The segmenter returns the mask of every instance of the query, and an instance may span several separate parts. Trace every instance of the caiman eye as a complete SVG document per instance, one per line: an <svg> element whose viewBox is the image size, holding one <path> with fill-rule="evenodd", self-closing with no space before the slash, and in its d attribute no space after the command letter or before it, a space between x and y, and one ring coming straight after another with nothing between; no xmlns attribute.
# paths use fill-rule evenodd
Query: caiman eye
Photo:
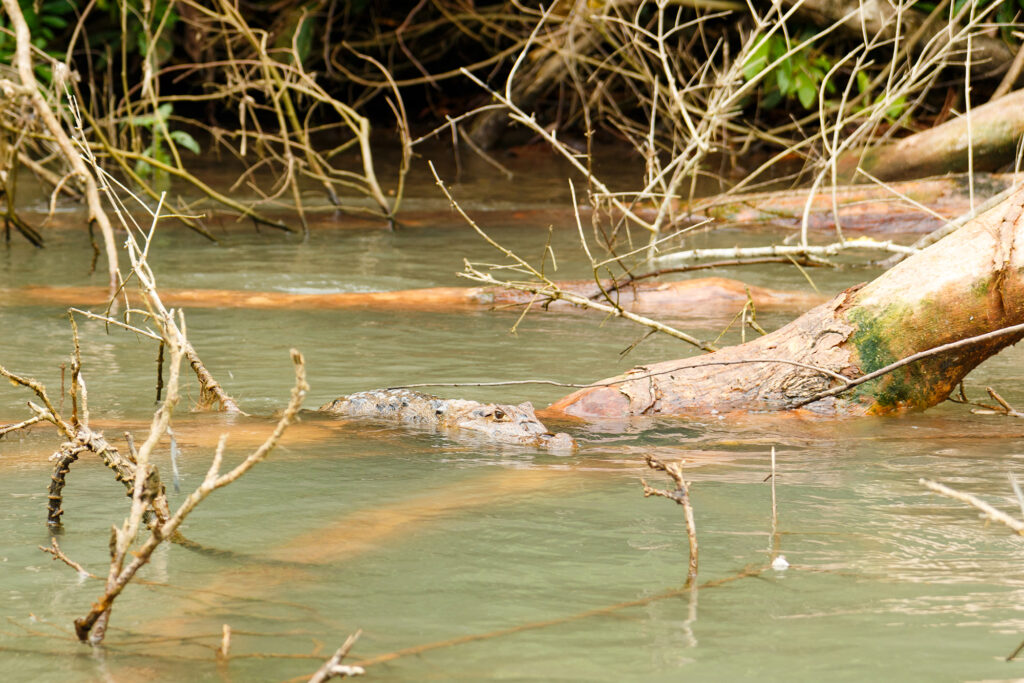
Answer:
<svg viewBox="0 0 1024 683"><path fill-rule="evenodd" d="M503 420L506 416L505 412L499 409L495 409L493 415L494 419L497 421Z"/></svg>

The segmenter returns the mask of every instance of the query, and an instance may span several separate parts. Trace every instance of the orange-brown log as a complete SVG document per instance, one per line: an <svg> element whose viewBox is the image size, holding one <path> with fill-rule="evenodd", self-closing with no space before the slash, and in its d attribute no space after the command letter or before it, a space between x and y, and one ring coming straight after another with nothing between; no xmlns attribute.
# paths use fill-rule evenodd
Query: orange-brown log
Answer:
<svg viewBox="0 0 1024 683"><path fill-rule="evenodd" d="M487 287L438 287L384 292L356 292L313 294L210 289L161 289L161 297L166 305L189 308L320 309L364 308L368 309L442 311L525 304L533 295L515 290ZM697 315L704 315L736 312L745 304L749 293L756 306L763 308L802 310L821 302L821 298L813 294L781 291L749 285L726 278L711 277L671 282L640 281L618 291L612 296L629 309ZM86 286L74 287L30 286L1 292L0 303L8 305L104 306L107 301L106 288ZM597 295L598 289L592 281L566 281L558 284L566 290L588 296Z"/></svg>
<svg viewBox="0 0 1024 683"><path fill-rule="evenodd" d="M582 389L554 403L546 412L587 418L647 414L676 415L717 411L787 409L841 383L836 377L792 363L808 364L843 377L857 378L919 352L1024 322L1024 189L925 250L908 259L870 283L847 290L780 329L755 341L702 356L642 366L602 382L611 385ZM1022 332L963 347L907 365L840 396L816 401L807 408L831 414L877 414L927 408L945 399L970 370L995 353L1024 336Z"/></svg>

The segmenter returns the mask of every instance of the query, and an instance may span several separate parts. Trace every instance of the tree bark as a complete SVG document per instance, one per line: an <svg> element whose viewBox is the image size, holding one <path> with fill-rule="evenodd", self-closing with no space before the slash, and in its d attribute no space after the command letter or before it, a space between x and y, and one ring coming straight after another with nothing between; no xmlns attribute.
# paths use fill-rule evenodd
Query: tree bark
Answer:
<svg viewBox="0 0 1024 683"><path fill-rule="evenodd" d="M1024 134L1024 90L1018 90L996 100L971 109L969 132L967 115L962 115L941 125L882 146L864 151L856 150L842 157L840 161L840 174L851 177L858 166L883 180L898 179L967 171L969 150L973 151L973 170L995 170L1014 161L1018 141Z"/></svg>
<svg viewBox="0 0 1024 683"><path fill-rule="evenodd" d="M562 413L580 417L614 417L630 415L677 415L717 411L790 409L825 391L912 355L948 343L1024 322L1024 248L1015 245L1024 238L1024 189L947 237L906 260L867 285L854 286L782 328L755 341L698 357L641 366L565 397L548 408L548 414ZM925 409L942 401L973 368L1006 346L1024 337L1024 332L991 339L920 360L841 394L806 405L809 410L829 414L880 414Z"/></svg>

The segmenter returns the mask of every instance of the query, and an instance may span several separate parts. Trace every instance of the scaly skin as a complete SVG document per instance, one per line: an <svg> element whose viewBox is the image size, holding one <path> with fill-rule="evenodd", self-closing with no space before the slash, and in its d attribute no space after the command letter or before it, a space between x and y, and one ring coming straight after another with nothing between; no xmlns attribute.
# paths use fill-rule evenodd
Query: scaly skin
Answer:
<svg viewBox="0 0 1024 683"><path fill-rule="evenodd" d="M517 406L491 403L485 404L473 401L457 399L445 399L419 392L402 389L386 389L357 393L341 397L319 408L320 411L338 415L383 418L447 430L464 430L483 434L497 441L527 445L556 450L570 450L577 447L575 440L566 433L552 434L536 417L532 406L528 401Z"/></svg>

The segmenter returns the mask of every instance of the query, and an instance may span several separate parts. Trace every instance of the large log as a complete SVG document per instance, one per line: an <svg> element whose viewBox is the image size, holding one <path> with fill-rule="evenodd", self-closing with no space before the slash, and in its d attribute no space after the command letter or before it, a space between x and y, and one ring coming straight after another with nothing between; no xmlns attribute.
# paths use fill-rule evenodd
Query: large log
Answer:
<svg viewBox="0 0 1024 683"><path fill-rule="evenodd" d="M819 393L842 384L841 377L855 379L919 352L1024 322L1024 247L1015 246L1024 236L1023 189L942 240L891 269L871 283L850 288L782 328L755 341L702 356L639 367L562 398L545 412L583 417L603 417L658 414L677 415L716 411L790 409ZM927 408L943 401L976 365L1024 336L1016 332L926 358L856 387L847 394L810 403L806 408L828 414L880 414Z"/></svg>
<svg viewBox="0 0 1024 683"><path fill-rule="evenodd" d="M801 228L806 210L808 229L817 232L834 231L838 222L845 232L870 232L887 235L906 232L928 232L940 228L948 221L971 211L970 177L965 173L931 177L885 184L862 184L839 186L811 192L805 189L713 196L680 203L676 212L688 215L692 220L713 219L716 225L747 227L767 225L795 229ZM1009 173L1001 174L975 173L973 178L975 206L1023 181L1024 174Z"/></svg>
<svg viewBox="0 0 1024 683"><path fill-rule="evenodd" d="M1017 144L1024 132L1024 90L1020 90L972 109L970 122L962 115L938 126L866 151L856 150L844 155L840 161L840 173L851 178L857 166L881 179L891 180L966 171L973 165L974 170L995 170L1012 163L1015 157ZM969 153L973 154L973 164L968 163Z"/></svg>
<svg viewBox="0 0 1024 683"><path fill-rule="evenodd" d="M530 293L495 287L437 287L431 288L377 292L347 292L316 294L209 289L168 289L160 291L162 299L168 306L197 308L285 309L304 310L331 309L361 309L412 311L450 311L527 305L533 297ZM630 310L689 316L732 315L740 311L749 299L760 309L803 311L821 302L822 298L810 293L777 290L750 285L729 278L710 277L668 282L642 280L621 288L611 295L622 306ZM12 305L105 306L109 299L107 289L93 286L29 286L0 291L0 306ZM601 293L593 280L556 282L561 289L590 297L600 297ZM554 302L560 307L569 307L565 302ZM544 297L539 297L536 303L543 303Z"/></svg>

